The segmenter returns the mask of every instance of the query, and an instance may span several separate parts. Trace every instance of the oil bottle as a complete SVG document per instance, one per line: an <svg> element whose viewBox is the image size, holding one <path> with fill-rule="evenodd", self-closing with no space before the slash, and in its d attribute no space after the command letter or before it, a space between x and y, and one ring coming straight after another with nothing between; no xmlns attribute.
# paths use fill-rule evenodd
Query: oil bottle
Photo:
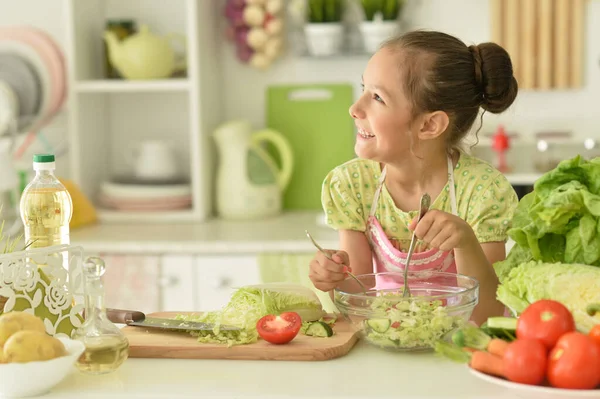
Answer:
<svg viewBox="0 0 600 399"><path fill-rule="evenodd" d="M66 188L54 175L55 165L55 157L51 154L36 154L33 158L33 168L36 173L35 177L25 188L20 200L20 211L25 233L25 244L30 248L38 248L66 244L70 244L69 231L69 225L73 211L72 200Z"/></svg>
<svg viewBox="0 0 600 399"><path fill-rule="evenodd" d="M103 259L96 257L88 257L83 265L84 277L86 282L85 297L85 321L75 332L73 338L82 341L86 348L76 364L80 371L90 374L105 374L114 371L120 367L127 358L129 353L129 342L120 329L108 320L104 303L104 288L101 278L105 272L105 265Z"/></svg>

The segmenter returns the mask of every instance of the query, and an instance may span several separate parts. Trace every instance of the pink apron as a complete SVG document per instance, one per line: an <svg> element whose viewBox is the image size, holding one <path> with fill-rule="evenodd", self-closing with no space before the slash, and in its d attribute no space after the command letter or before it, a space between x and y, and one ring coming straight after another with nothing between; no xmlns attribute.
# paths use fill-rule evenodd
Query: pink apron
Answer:
<svg viewBox="0 0 600 399"><path fill-rule="evenodd" d="M390 272L403 272L407 254L394 247L388 238L376 217L377 203L385 180L386 170L384 166L374 196L369 217L367 221L366 232L373 254L373 273ZM414 252L412 257L409 271L437 270L456 274L456 267L453 251L443 251L433 248L422 252ZM452 211L453 215L458 215L454 181L452 160L448 156L448 182ZM397 289L402 280L387 276L377 276L376 289Z"/></svg>

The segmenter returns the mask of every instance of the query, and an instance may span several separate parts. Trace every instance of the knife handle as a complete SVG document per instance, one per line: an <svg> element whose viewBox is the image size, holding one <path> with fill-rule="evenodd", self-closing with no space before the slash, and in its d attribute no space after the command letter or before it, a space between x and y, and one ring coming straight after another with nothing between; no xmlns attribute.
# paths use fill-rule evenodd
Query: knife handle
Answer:
<svg viewBox="0 0 600 399"><path fill-rule="evenodd" d="M145 314L139 311L127 310L107 308L106 313L108 318L112 323L123 324L128 324L134 322L140 322L145 320Z"/></svg>

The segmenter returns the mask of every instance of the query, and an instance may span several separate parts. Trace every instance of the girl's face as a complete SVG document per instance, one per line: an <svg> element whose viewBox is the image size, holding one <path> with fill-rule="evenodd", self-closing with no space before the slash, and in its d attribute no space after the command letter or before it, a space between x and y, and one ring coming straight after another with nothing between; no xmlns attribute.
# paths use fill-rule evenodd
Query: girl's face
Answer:
<svg viewBox="0 0 600 399"><path fill-rule="evenodd" d="M411 105L403 92L402 77L402 71L398 61L399 54L384 48L379 51L370 59L363 75L363 92L356 102L349 109L350 114L354 120L358 131L355 147L355 152L359 157L385 163L396 162L409 154L413 138L411 138L411 124L412 120Z"/></svg>

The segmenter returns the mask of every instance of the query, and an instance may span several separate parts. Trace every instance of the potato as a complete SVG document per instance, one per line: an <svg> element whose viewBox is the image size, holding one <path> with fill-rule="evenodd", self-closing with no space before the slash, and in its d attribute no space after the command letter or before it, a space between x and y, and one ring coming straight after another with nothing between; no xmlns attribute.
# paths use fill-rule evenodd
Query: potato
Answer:
<svg viewBox="0 0 600 399"><path fill-rule="evenodd" d="M4 360L8 363L25 363L35 361L40 361L51 360L66 354L66 350L61 341L56 338L39 331L24 330L14 333L6 342L3 349L4 355Z"/></svg>
<svg viewBox="0 0 600 399"><path fill-rule="evenodd" d="M3 314L0 317L0 347L2 347L11 335L19 331L28 330L43 332L45 333L45 327L43 321L38 317L29 313L16 311Z"/></svg>

